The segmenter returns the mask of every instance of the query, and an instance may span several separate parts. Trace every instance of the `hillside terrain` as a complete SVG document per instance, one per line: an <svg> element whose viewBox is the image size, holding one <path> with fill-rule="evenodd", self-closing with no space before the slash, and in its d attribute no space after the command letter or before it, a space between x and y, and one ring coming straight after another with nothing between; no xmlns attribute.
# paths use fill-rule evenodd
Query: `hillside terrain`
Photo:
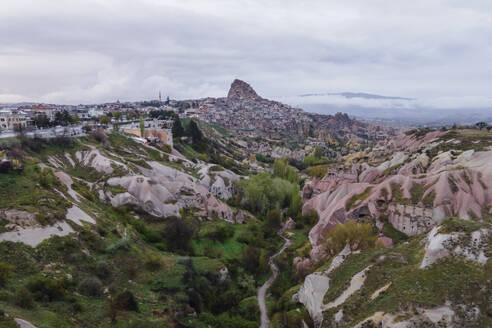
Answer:
<svg viewBox="0 0 492 328"><path fill-rule="evenodd" d="M253 141L238 142L233 131L199 121L183 119L184 137L175 140L174 147L143 142L119 132L94 131L83 137L43 139L22 137L4 139L1 145L0 194L0 327L92 327L486 327L491 325L491 284L492 194L489 187L492 181L492 133L480 129L414 130L378 143L352 149L331 157L315 146L298 162L278 156L263 158L251 149ZM274 145L271 140L257 139L258 144Z"/></svg>
<svg viewBox="0 0 492 328"><path fill-rule="evenodd" d="M447 131L414 130L382 143L370 150L346 156L345 161L330 167L323 179L316 179L304 187L304 212L314 209L319 215L319 220L309 233L310 249L309 253L294 260L299 271L315 272L307 275L294 298L305 305L317 327L485 327L491 324L491 272L490 262L492 234L492 193L490 187L492 180L492 134L481 130L456 129Z"/></svg>
<svg viewBox="0 0 492 328"><path fill-rule="evenodd" d="M197 116L202 120L213 124L217 124L236 131L244 135L253 134L272 139L288 138L292 140L302 142L307 138L314 138L319 142L330 142L335 139L347 142L366 142L370 140L376 140L395 135L396 131L392 128L384 128L375 126L350 118L347 114L337 113L333 115L326 115L310 113L299 108L295 108L277 101L270 100L260 97L252 87L246 82L237 79L232 82L227 98L206 98L188 102L193 106L197 107Z"/></svg>

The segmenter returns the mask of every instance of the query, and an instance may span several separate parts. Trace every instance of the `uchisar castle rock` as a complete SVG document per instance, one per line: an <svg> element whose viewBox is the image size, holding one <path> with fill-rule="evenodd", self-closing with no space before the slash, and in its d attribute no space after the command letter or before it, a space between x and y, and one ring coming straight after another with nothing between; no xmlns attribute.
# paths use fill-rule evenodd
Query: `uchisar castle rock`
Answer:
<svg viewBox="0 0 492 328"><path fill-rule="evenodd" d="M492 250L492 132L478 128L400 130L370 125L342 114L329 115L314 114L259 96L248 83L235 79L227 97L167 102L158 112L172 117L174 136L172 146L131 136L116 128L96 129L75 137L63 135L51 138L23 135L0 140L0 327L303 327L492 327Z"/></svg>

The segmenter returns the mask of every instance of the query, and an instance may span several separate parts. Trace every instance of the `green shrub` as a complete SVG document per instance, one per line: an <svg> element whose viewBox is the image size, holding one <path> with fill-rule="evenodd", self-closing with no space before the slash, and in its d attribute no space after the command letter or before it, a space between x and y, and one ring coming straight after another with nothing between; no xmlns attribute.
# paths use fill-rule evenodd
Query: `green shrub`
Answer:
<svg viewBox="0 0 492 328"><path fill-rule="evenodd" d="M167 144L163 144L161 147L162 151L167 152L165 153L170 153L172 152L172 148L171 146Z"/></svg>
<svg viewBox="0 0 492 328"><path fill-rule="evenodd" d="M129 250L130 246L130 243L128 239L127 238L123 238L111 244L106 248L106 252L111 253L113 253L119 250Z"/></svg>
<svg viewBox="0 0 492 328"><path fill-rule="evenodd" d="M325 244L328 252L333 255L338 253L348 244L349 244L363 250L374 246L378 237L374 233L372 225L365 223L357 223L351 220L343 224L338 225L328 233Z"/></svg>
<svg viewBox="0 0 492 328"><path fill-rule="evenodd" d="M98 278L94 277L90 277L83 279L80 283L79 287L79 291L84 295L92 297L97 297L101 295L102 291L102 284L100 280Z"/></svg>
<svg viewBox="0 0 492 328"><path fill-rule="evenodd" d="M326 174L328 170L328 167L323 165L318 165L316 166L312 166L308 168L308 174L312 177L314 178L315 177L320 179L324 177Z"/></svg>
<svg viewBox="0 0 492 328"><path fill-rule="evenodd" d="M211 172L223 171L225 169L222 166L218 165L214 165L210 167L209 170Z"/></svg>
<svg viewBox="0 0 492 328"><path fill-rule="evenodd" d="M14 266L8 263L1 261L0 262L0 286L2 286L6 284L7 282L13 275Z"/></svg>
<svg viewBox="0 0 492 328"><path fill-rule="evenodd" d="M217 228L210 232L205 235L208 238L218 241L222 243L223 242L227 239L232 237L234 234L234 230L230 224L222 224L217 226Z"/></svg>
<svg viewBox="0 0 492 328"><path fill-rule="evenodd" d="M166 226L161 236L166 240L169 250L174 251L189 251L191 247L190 242L194 235L195 231L192 225L187 219L183 218L171 218L166 222Z"/></svg>
<svg viewBox="0 0 492 328"><path fill-rule="evenodd" d="M65 295L65 288L63 282L61 281L43 277L34 277L29 280L26 286L29 291L33 294L35 299L39 301L45 301L49 302L53 301L62 300Z"/></svg>
<svg viewBox="0 0 492 328"><path fill-rule="evenodd" d="M116 310L121 311L130 311L139 312L139 309L138 304L132 292L128 291L125 291L113 297L113 305Z"/></svg>
<svg viewBox="0 0 492 328"><path fill-rule="evenodd" d="M481 223L471 220L464 220L457 217L450 217L443 221L439 232L442 233L461 232L470 233L477 230L481 228Z"/></svg>
<svg viewBox="0 0 492 328"><path fill-rule="evenodd" d="M272 179L267 172L263 172L263 173L252 176L248 179L245 179L238 182L238 188L242 196L246 203L246 207L253 212L265 215L268 210L289 207L293 198L299 194L299 186L296 184L277 177Z"/></svg>
<svg viewBox="0 0 492 328"><path fill-rule="evenodd" d="M23 288L16 293L15 298L15 304L25 309L32 309L35 305L34 297L33 296L27 289Z"/></svg>
<svg viewBox="0 0 492 328"><path fill-rule="evenodd" d="M296 184L299 182L299 177L296 169L289 165L289 164L288 160L284 158L285 159L275 159L273 166L273 176L283 179Z"/></svg>
<svg viewBox="0 0 492 328"><path fill-rule="evenodd" d="M111 267L107 262L101 261L96 266L94 270L94 272L99 278L104 280L105 279L109 278L111 275Z"/></svg>
<svg viewBox="0 0 492 328"><path fill-rule="evenodd" d="M269 164L273 163L273 159L272 161L271 157L268 157L258 153L258 154L255 155L256 160L260 162L267 163L265 164Z"/></svg>
<svg viewBox="0 0 492 328"><path fill-rule="evenodd" d="M155 271L159 270L162 266L162 257L156 254L149 254L147 255L146 256L144 262L145 267L149 270L151 271Z"/></svg>
<svg viewBox="0 0 492 328"><path fill-rule="evenodd" d="M410 192L412 204L417 205L420 201L425 191L425 187L421 184L415 184L410 188Z"/></svg>

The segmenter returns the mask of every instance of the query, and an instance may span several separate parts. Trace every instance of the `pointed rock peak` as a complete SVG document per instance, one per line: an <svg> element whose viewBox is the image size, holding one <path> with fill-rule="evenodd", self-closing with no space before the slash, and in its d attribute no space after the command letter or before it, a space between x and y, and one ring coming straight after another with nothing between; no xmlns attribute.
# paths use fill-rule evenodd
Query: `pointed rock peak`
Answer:
<svg viewBox="0 0 492 328"><path fill-rule="evenodd" d="M261 98L249 84L241 80L237 79L235 79L231 85L227 98L230 99L261 99Z"/></svg>

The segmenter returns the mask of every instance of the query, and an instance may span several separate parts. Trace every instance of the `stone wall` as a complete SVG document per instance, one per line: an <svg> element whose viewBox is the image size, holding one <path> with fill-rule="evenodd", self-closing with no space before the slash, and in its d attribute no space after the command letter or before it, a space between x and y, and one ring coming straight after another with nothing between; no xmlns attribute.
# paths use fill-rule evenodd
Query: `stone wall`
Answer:
<svg viewBox="0 0 492 328"><path fill-rule="evenodd" d="M388 218L390 223L398 230L410 236L416 235L429 230L435 223L433 217L433 210L416 206L397 204L390 204L388 207Z"/></svg>

